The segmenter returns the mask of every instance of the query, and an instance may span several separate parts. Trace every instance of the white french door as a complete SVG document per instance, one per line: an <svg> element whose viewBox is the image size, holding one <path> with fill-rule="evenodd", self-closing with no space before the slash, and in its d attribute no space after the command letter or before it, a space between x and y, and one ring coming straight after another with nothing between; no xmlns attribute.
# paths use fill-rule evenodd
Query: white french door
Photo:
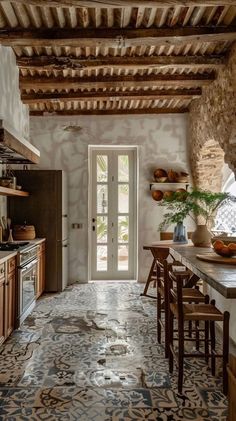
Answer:
<svg viewBox="0 0 236 421"><path fill-rule="evenodd" d="M91 148L90 160L91 176L90 214L91 220L89 224L91 238L90 236L91 257L90 259L91 279L96 280L102 279L106 280L135 279L136 275L137 238L136 229L137 214L136 181L136 164L137 156L136 149L127 148L123 149L119 148Z"/></svg>

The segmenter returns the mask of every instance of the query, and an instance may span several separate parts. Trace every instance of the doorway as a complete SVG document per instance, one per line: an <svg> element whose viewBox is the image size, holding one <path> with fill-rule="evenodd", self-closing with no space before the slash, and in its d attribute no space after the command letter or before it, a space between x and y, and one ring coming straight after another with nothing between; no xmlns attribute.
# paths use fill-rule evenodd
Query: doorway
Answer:
<svg viewBox="0 0 236 421"><path fill-rule="evenodd" d="M90 254L89 258L90 280L132 280L136 279L137 266L137 148L125 147L121 148L117 147L90 147L89 159L90 163L89 218L89 248Z"/></svg>

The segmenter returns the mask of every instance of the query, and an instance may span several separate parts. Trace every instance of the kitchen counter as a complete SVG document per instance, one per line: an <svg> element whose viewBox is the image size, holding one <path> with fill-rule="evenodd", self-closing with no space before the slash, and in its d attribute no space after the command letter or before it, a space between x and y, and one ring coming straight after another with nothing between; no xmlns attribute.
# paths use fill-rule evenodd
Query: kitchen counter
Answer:
<svg viewBox="0 0 236 421"><path fill-rule="evenodd" d="M0 264L4 263L4 262L13 257L17 255L18 251L16 250L14 251L0 251Z"/></svg>
<svg viewBox="0 0 236 421"><path fill-rule="evenodd" d="M13 251L0 251L0 264L4 263L6 261L11 258L15 256L17 256L19 250L15 250ZM21 242L29 241L29 245L37 245L43 243L45 240L45 238L37 238L33 240L26 240ZM16 241L19 243L22 241Z"/></svg>

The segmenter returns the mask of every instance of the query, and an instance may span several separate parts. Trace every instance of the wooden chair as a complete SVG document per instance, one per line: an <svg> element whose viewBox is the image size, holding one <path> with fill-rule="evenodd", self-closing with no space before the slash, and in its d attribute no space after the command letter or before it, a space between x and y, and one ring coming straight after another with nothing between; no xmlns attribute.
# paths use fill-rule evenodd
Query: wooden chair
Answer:
<svg viewBox="0 0 236 421"><path fill-rule="evenodd" d="M215 375L215 361L216 357L223 357L223 392L227 395L227 384L228 382L227 369L229 346L229 312L226 311L222 314L215 306L214 300L212 300L210 304L185 304L183 296L183 279L182 274L169 271L168 276L167 291L169 302L169 368L170 372L173 372L173 366L174 358L177 362L178 368L178 392L182 394L183 380L184 358L187 357L195 357L193 358L203 357L207 360L211 357L211 366L212 374ZM184 327L186 321L199 322L205 322L205 333L203 338L198 338L199 343L204 342L205 348L205 352L201 354L186 352L184 346L186 341L194 340L192 338L186 337ZM223 354L216 354L215 343L215 321L223 322ZM177 338L174 337L174 317L177 321ZM175 352L173 344L175 338L178 342L178 353ZM208 324L210 327L210 340L208 337ZM210 346L210 353L209 350L209 344Z"/></svg>
<svg viewBox="0 0 236 421"><path fill-rule="evenodd" d="M229 379L229 385L228 400L229 406L228 411L229 409L227 421L235 421L236 419L236 398L235 400L236 394L236 357L230 354L229 359L229 363L227 368Z"/></svg>
<svg viewBox="0 0 236 421"><path fill-rule="evenodd" d="M169 264L167 260L164 260L163 263L157 261L157 265L163 273L163 277L158 277L157 280L157 334L158 342L161 343L162 328L164 332L165 355L166 359L168 357L169 347L168 338L169 340L169 311L168 288L168 274L170 270L174 273L179 269L183 268L181 272L179 270L177 273L181 274L185 286L183 290L183 302L188 303L205 303L209 302L209 297L202 294L199 290L198 286L196 284L193 289L193 287L188 287L188 283L192 276L192 272L184 268L183 264L175 261ZM196 348L199 349L199 330L198 328L196 338ZM188 329L190 337L192 336L192 324L190 321ZM164 318L162 318L162 309L164 312Z"/></svg>

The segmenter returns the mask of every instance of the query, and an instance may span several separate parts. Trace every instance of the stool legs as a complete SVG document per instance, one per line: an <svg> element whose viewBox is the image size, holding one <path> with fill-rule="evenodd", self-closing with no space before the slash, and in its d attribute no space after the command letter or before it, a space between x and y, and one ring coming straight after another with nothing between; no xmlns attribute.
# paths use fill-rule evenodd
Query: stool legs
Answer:
<svg viewBox="0 0 236 421"><path fill-rule="evenodd" d="M169 351L169 372L172 373L173 371L173 343L174 319L172 312L170 312L169 315L169 324L168 335Z"/></svg>
<svg viewBox="0 0 236 421"><path fill-rule="evenodd" d="M158 343L161 343L161 328L162 330L161 321L161 295L159 289L158 280L157 282L157 333Z"/></svg>
<svg viewBox="0 0 236 421"><path fill-rule="evenodd" d="M223 391L225 395L227 395L228 389L228 376L227 369L229 350L229 321L230 315L228 311L225 311L224 313L223 328Z"/></svg>
<svg viewBox="0 0 236 421"><path fill-rule="evenodd" d="M184 361L184 327L182 323L178 323L178 392L181 393L182 393L183 381Z"/></svg>

